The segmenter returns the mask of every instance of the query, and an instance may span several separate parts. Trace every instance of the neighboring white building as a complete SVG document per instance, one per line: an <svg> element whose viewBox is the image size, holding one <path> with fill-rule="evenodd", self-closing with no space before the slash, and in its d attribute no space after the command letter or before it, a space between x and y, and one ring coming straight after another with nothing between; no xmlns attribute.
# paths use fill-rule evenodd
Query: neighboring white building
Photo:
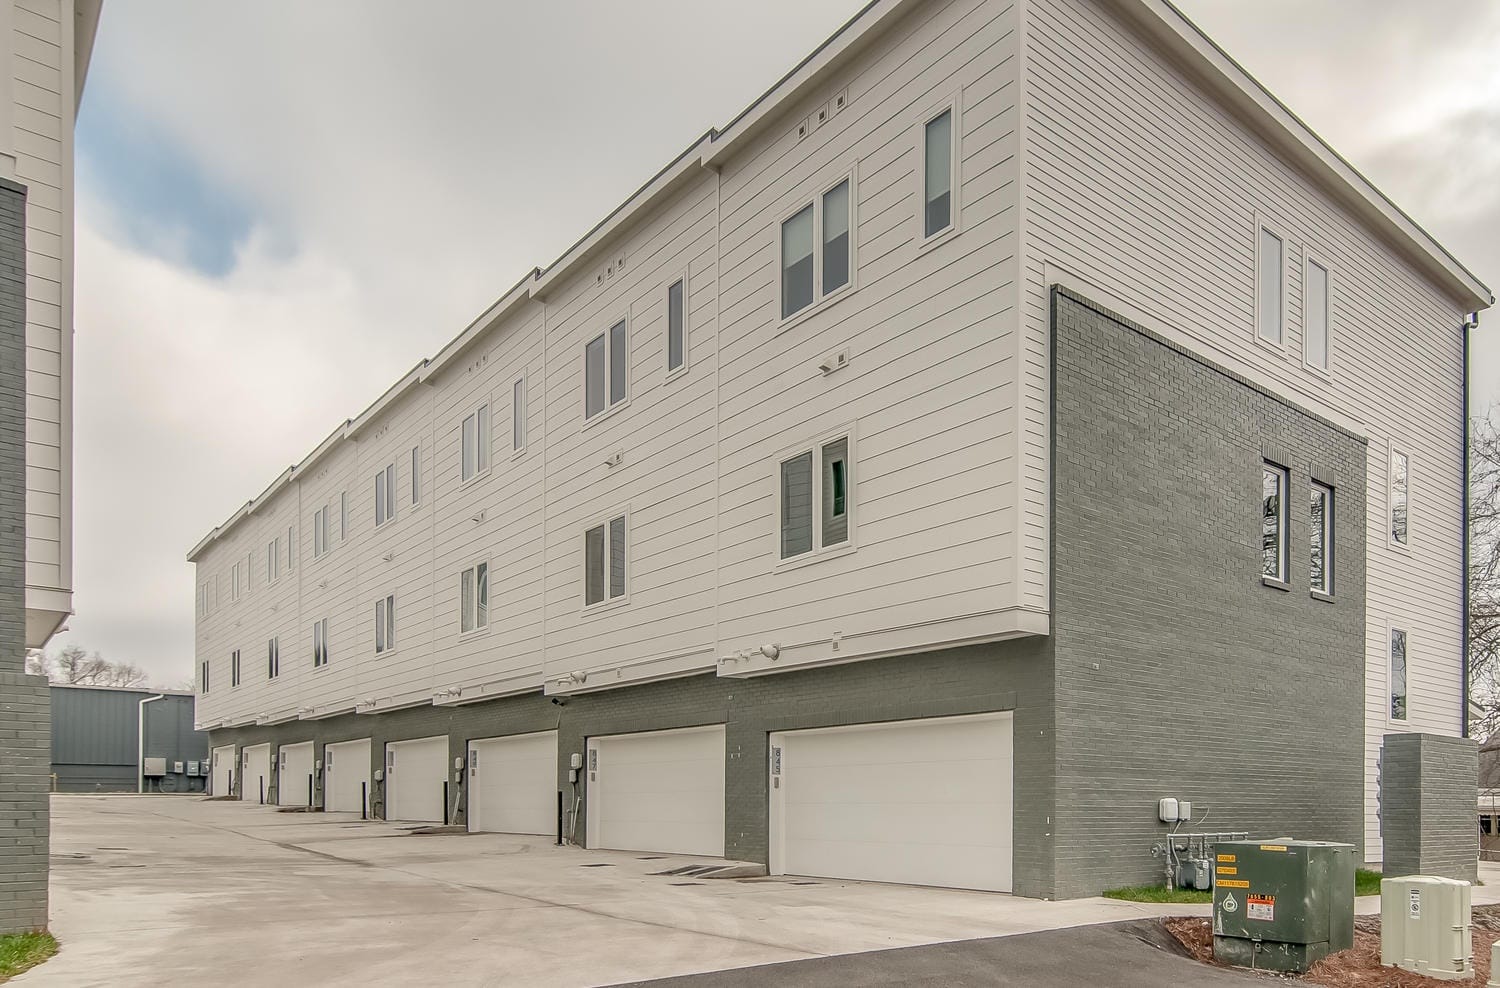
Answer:
<svg viewBox="0 0 1500 988"><path fill-rule="evenodd" d="M1063 688L1075 689L1081 613L1107 626L1111 604L1084 593L1070 611L1054 609L1055 500L1093 494L1056 486L1051 293L1073 291L1361 447L1359 476L1338 480L1337 503L1365 504L1364 533L1340 546L1354 598L1311 588L1363 635L1362 697L1327 694L1350 712L1327 725L1355 782L1343 820L1363 818L1366 858L1380 859L1376 763L1386 731L1458 732L1461 703L1463 334L1466 315L1491 304L1490 291L1162 0L877 0L738 118L694 144L556 262L525 277L436 356L424 361L195 547L200 726L267 766L270 745L375 740L372 763L403 779L395 743L431 738L431 781L454 784L444 819L485 791L479 772L449 780L446 753L484 764L475 740L555 730L541 766L566 791L569 755L588 753L583 841L640 848L653 827L598 807L684 804L677 850L756 857L778 870L1059 894L1096 890L1098 879L1073 876L1051 822L1066 815ZM909 797L948 822L979 811L975 879L909 834L868 839L913 867L890 872L855 848L859 800L890 786L913 750L937 791ZM881 765L881 783L830 812L780 794L782 752L857 775L841 748L853 745ZM1206 571L1227 582L1257 555L1262 452L1246 453L1245 505L1210 509L1233 553ZM595 777L596 761L684 766L688 796L617 792ZM1297 574L1303 518L1280 515L1271 584L1309 596ZM1281 468L1278 504L1295 504L1310 456L1315 497L1342 438ZM1142 786L1110 855L1149 834L1161 777ZM1133 714L1088 729L1120 735L1118 774L1130 775ZM1278 608L1254 570L1245 615ZM1322 819L1269 814L1228 827Z"/></svg>

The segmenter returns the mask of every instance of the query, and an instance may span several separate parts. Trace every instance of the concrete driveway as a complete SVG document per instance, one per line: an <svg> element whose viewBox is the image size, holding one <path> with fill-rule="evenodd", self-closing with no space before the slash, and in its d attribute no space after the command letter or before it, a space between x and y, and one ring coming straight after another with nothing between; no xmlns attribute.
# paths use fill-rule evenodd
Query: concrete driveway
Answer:
<svg viewBox="0 0 1500 988"><path fill-rule="evenodd" d="M270 808L173 796L56 796L53 800L52 918L62 949L54 959L15 980L17 986L246 985L573 985L610 984L962 940L982 939L1161 915L1207 912L1207 907L1160 907L1098 899L1050 903L1001 895L816 879L699 880L659 873L707 860L554 847L547 839L485 835L413 836L392 825L339 814L281 814Z"/></svg>

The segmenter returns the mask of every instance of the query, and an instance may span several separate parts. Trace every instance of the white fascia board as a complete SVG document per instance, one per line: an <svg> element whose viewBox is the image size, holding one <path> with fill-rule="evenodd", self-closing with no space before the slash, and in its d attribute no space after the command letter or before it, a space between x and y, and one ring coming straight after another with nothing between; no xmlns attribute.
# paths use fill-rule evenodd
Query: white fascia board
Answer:
<svg viewBox="0 0 1500 988"><path fill-rule="evenodd" d="M361 413L350 421L348 428L344 432L344 438L357 440L362 432L375 422L393 405L412 388L420 384L424 380L427 361L423 360Z"/></svg>
<svg viewBox="0 0 1500 988"><path fill-rule="evenodd" d="M515 310L518 305L530 298L530 288L539 273L539 269L533 269L473 321L464 330L433 357L424 362L421 378L424 382L438 374L464 353L473 343Z"/></svg>
<svg viewBox="0 0 1500 988"><path fill-rule="evenodd" d="M1494 293L1442 246L1167 0L1113 0L1113 5L1151 39L1178 60L1281 151L1345 203L1363 221L1382 234L1466 308L1478 311L1494 304Z"/></svg>

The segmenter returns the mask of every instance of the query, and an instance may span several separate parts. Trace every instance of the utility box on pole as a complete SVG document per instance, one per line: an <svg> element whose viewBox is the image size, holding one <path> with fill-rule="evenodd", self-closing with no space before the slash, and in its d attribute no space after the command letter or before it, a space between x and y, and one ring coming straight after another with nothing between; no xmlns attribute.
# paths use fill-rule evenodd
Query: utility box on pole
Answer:
<svg viewBox="0 0 1500 988"><path fill-rule="evenodd" d="M1216 873L1214 895L1214 956L1220 962L1262 970L1301 973L1318 959L1353 946L1354 847L1348 844L1280 839L1266 842L1227 842L1216 845Z"/></svg>

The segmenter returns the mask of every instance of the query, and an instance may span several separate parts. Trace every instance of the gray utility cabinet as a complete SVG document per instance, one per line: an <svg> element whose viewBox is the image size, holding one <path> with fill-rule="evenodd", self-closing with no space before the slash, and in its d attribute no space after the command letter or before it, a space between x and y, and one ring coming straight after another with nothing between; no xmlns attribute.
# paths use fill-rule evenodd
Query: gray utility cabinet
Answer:
<svg viewBox="0 0 1500 988"><path fill-rule="evenodd" d="M1353 946L1354 846L1347 844L1279 839L1271 841L1226 842L1217 845L1213 905L1215 958L1221 962L1245 967L1284 972L1303 972L1318 959Z"/></svg>

